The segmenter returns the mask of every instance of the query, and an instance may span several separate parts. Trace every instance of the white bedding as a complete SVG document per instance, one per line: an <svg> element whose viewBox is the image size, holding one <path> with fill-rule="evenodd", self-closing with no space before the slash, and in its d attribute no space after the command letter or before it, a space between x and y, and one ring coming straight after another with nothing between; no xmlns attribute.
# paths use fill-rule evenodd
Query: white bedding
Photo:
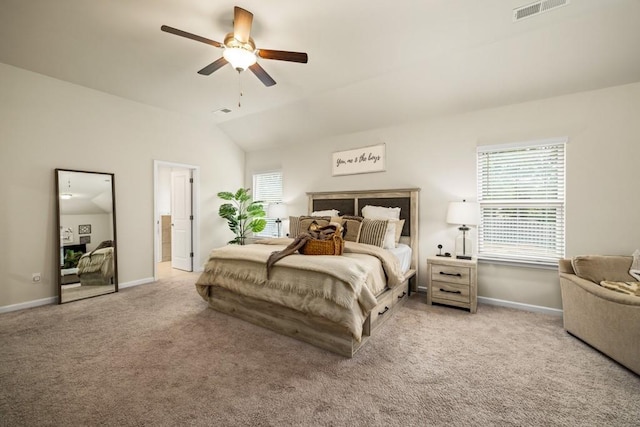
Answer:
<svg viewBox="0 0 640 427"><path fill-rule="evenodd" d="M404 274L409 270L411 265L412 251L411 247L400 242L396 248L386 249L390 252L398 259L400 267L401 272Z"/></svg>

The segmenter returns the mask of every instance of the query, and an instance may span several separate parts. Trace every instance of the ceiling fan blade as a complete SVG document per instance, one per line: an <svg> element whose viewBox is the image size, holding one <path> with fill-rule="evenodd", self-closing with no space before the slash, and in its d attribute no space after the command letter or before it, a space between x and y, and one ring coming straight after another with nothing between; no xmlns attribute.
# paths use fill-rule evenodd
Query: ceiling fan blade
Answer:
<svg viewBox="0 0 640 427"><path fill-rule="evenodd" d="M259 49L258 54L261 58L294 62L303 63L308 63L308 56L306 53L294 52L283 51L264 49Z"/></svg>
<svg viewBox="0 0 640 427"><path fill-rule="evenodd" d="M234 10L234 37L238 40L243 43L248 43L249 41L253 17L253 14L250 12L235 5Z"/></svg>
<svg viewBox="0 0 640 427"><path fill-rule="evenodd" d="M249 67L249 68L264 85L268 87L275 85L277 83L271 77L258 63L254 63L254 64Z"/></svg>
<svg viewBox="0 0 640 427"><path fill-rule="evenodd" d="M224 57L222 57L217 60L198 71L199 74L204 75L209 75L221 68L225 65L229 63L228 62Z"/></svg>
<svg viewBox="0 0 640 427"><path fill-rule="evenodd" d="M162 31L166 32L187 38L207 44L220 48L224 47L222 43L209 39L190 33L171 27L162 24L161 29Z"/></svg>

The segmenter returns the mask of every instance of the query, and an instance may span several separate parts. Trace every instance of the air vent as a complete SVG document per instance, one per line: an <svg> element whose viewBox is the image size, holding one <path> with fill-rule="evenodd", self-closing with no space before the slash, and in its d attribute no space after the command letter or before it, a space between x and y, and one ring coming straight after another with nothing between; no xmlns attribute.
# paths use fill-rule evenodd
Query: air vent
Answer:
<svg viewBox="0 0 640 427"><path fill-rule="evenodd" d="M213 114L218 116L222 116L232 112L232 110L227 108L223 108L213 111Z"/></svg>
<svg viewBox="0 0 640 427"><path fill-rule="evenodd" d="M569 4L571 0L542 0L528 5L517 8L513 10L513 20L514 22L544 13Z"/></svg>

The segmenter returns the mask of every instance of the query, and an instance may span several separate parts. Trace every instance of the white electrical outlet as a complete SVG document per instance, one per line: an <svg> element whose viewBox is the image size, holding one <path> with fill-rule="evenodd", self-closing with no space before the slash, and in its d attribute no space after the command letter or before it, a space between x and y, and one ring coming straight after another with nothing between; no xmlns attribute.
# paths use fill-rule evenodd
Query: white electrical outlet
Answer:
<svg viewBox="0 0 640 427"><path fill-rule="evenodd" d="M33 273L32 276L32 281L33 283L37 283L41 281L41 273Z"/></svg>

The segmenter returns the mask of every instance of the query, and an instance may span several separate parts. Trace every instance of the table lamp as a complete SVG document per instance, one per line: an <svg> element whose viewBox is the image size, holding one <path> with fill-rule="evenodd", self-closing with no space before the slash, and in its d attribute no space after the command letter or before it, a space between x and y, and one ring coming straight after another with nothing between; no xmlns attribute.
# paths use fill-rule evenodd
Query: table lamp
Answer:
<svg viewBox="0 0 640 427"><path fill-rule="evenodd" d="M447 223L452 224L461 225L458 229L462 232L456 239L455 251L457 259L464 259L468 260L472 259L472 243L470 237L466 234L470 230L468 225L477 225L479 218L479 208L477 203L471 202L464 200L461 202L450 202L448 207L447 218Z"/></svg>
<svg viewBox="0 0 640 427"><path fill-rule="evenodd" d="M282 219L287 217L287 206L284 204L279 202L277 203L273 203L269 204L268 209L268 217L277 219L275 221L277 225L278 233L277 237L281 237L281 233Z"/></svg>

